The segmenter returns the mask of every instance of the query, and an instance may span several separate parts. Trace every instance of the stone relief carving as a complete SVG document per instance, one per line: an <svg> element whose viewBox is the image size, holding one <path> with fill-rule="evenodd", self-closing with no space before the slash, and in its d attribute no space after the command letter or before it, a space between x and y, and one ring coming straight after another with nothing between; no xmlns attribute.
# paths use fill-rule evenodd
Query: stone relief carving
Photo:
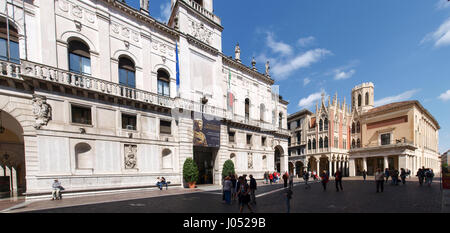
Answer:
<svg viewBox="0 0 450 233"><path fill-rule="evenodd" d="M248 169L253 169L253 154L250 153L248 159Z"/></svg>
<svg viewBox="0 0 450 233"><path fill-rule="evenodd" d="M119 25L114 23L112 23L111 26L112 31L117 34L119 33Z"/></svg>
<svg viewBox="0 0 450 233"><path fill-rule="evenodd" d="M42 125L47 125L49 120L51 120L51 107L46 101L46 97L37 95L33 95L32 104L33 114L36 121L33 128L40 129Z"/></svg>
<svg viewBox="0 0 450 233"><path fill-rule="evenodd" d="M72 7L72 14L77 17L80 18L82 18L82 8L80 6L74 5Z"/></svg>
<svg viewBox="0 0 450 233"><path fill-rule="evenodd" d="M122 36L127 37L125 38L129 38L130 32L130 30L128 28L124 27L122 27Z"/></svg>
<svg viewBox="0 0 450 233"><path fill-rule="evenodd" d="M86 18L88 22L93 23L95 22L95 16L96 18L95 14L94 14L91 12L87 12L85 13L86 17Z"/></svg>
<svg viewBox="0 0 450 233"><path fill-rule="evenodd" d="M59 7L62 11L67 12L68 12L69 8L68 4L67 2L63 0L59 0Z"/></svg>
<svg viewBox="0 0 450 233"><path fill-rule="evenodd" d="M212 37L213 33L211 30L207 29L205 25L202 23L195 22L194 20L190 19L189 20L189 34L196 38L197 39L207 44L211 44L212 42Z"/></svg>
<svg viewBox="0 0 450 233"><path fill-rule="evenodd" d="M137 164L137 146L135 145L125 145L125 169L135 169Z"/></svg>

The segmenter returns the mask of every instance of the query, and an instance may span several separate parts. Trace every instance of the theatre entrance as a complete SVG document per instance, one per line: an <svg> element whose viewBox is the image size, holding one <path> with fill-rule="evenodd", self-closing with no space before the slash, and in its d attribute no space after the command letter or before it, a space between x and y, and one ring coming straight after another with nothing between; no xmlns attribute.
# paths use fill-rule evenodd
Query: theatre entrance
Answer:
<svg viewBox="0 0 450 233"><path fill-rule="evenodd" d="M217 156L218 148L216 148L198 147L194 146L194 160L198 168L199 172L199 178L197 182L197 184L213 184L214 182L214 173L215 161Z"/></svg>

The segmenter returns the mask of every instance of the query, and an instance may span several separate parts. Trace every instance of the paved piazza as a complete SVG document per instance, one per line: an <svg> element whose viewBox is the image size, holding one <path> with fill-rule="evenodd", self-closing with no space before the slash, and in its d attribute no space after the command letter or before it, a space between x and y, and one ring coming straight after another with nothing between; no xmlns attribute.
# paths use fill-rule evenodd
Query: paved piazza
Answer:
<svg viewBox="0 0 450 233"><path fill-rule="evenodd" d="M333 180L328 184L327 191L323 192L321 184L312 184L310 189L305 189L304 184L297 182L294 188L294 194L291 204L291 212L298 213L405 213L440 213L442 196L439 183L434 183L431 187L425 186L420 187L416 179L408 179L406 185L393 186L388 183L385 187L384 193L375 193L375 184L372 180L364 182L356 178L348 178L343 180L344 192L336 192ZM11 212L59 213L239 213L237 202L230 206L222 204L220 191L216 190L165 196L102 203L59 208L51 208L58 202L45 201L48 209L29 211L28 206ZM282 189L282 184L271 185L261 186L257 192L257 204L254 209L256 213L285 213L286 209L283 191L276 191Z"/></svg>

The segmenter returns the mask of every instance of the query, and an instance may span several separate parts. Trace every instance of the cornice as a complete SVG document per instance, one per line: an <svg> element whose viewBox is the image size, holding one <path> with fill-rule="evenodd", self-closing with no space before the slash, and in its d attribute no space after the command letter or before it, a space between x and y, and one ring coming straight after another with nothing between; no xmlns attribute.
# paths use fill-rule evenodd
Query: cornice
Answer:
<svg viewBox="0 0 450 233"><path fill-rule="evenodd" d="M220 53L222 57L223 63L226 64L231 65L240 70L244 72L246 72L255 77L259 78L260 80L269 84L272 85L274 84L274 80L269 77L271 76L267 76L252 69L246 66L241 63L236 61L231 58L227 57L225 54L221 53Z"/></svg>
<svg viewBox="0 0 450 233"><path fill-rule="evenodd" d="M186 38L189 43L192 44L196 45L196 46L209 52L214 55L218 55L219 53L219 51L213 47L199 40L188 34L183 34Z"/></svg>

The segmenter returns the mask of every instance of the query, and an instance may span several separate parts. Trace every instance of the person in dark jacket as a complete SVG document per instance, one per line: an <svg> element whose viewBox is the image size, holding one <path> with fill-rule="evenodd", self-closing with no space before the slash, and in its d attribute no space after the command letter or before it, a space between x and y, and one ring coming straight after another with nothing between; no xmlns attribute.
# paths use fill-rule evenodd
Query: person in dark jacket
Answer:
<svg viewBox="0 0 450 233"><path fill-rule="evenodd" d="M322 174L320 176L322 180L322 182L321 180L323 186L323 190L326 191L326 186L329 180L329 178L325 170L324 170Z"/></svg>
<svg viewBox="0 0 450 233"><path fill-rule="evenodd" d="M252 204L256 204L256 201L255 192L257 189L257 183L255 179L254 180L253 175L248 176L250 177L250 192L251 202Z"/></svg>
<svg viewBox="0 0 450 233"><path fill-rule="evenodd" d="M231 174L231 176L230 174L232 186L231 193L231 201L235 201L236 199L236 191L237 181L236 176L235 174Z"/></svg>
<svg viewBox="0 0 450 233"><path fill-rule="evenodd" d="M389 168L385 168L384 174L386 179L386 183L387 183L390 175L390 173L388 169Z"/></svg>
<svg viewBox="0 0 450 233"><path fill-rule="evenodd" d="M245 181L243 177L240 177L239 180L238 192L237 192L239 199L240 209L240 213L244 212L243 211L243 209L246 205L248 207L251 213L253 213L253 211L249 203L250 201L250 196L249 191L250 193L250 188L246 181Z"/></svg>
<svg viewBox="0 0 450 233"><path fill-rule="evenodd" d="M416 176L418 177L420 186L422 186L424 179L424 168L419 168L417 173Z"/></svg>
<svg viewBox="0 0 450 233"><path fill-rule="evenodd" d="M288 184L288 176L286 172L284 175L283 173L282 179L283 177L284 184L284 188L286 188Z"/></svg>
<svg viewBox="0 0 450 233"><path fill-rule="evenodd" d="M363 170L362 174L364 182L365 180L366 182L366 178L367 174L366 170Z"/></svg>
<svg viewBox="0 0 450 233"><path fill-rule="evenodd" d="M342 192L343 191L342 182L342 174L340 170L337 170L335 174L334 175L335 177L336 191L339 192L339 186Z"/></svg>
<svg viewBox="0 0 450 233"><path fill-rule="evenodd" d="M402 184L405 185L406 181L407 172L406 172L404 168L401 168L400 176Z"/></svg>

